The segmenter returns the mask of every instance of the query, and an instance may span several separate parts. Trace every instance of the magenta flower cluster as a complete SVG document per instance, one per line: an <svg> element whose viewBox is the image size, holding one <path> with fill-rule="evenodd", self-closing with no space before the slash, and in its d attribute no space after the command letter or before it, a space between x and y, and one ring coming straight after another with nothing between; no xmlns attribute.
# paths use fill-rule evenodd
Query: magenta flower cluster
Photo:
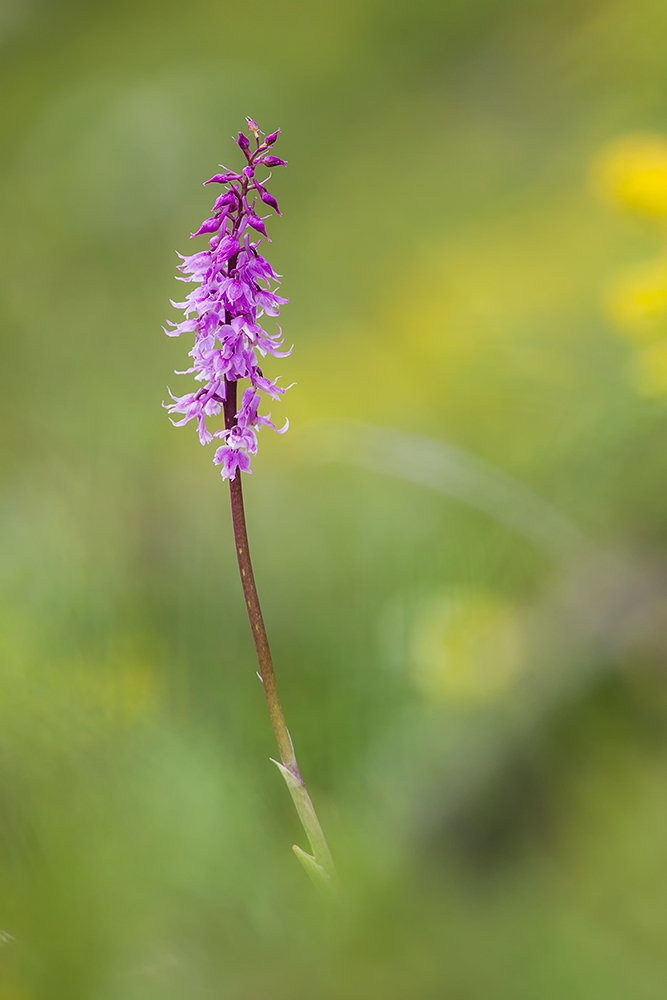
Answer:
<svg viewBox="0 0 667 1000"><path fill-rule="evenodd" d="M191 353L192 367L176 374L192 374L204 385L196 391L177 398L170 392L172 402L165 405L169 413L183 417L172 421L177 427L196 419L200 441L204 446L216 438L224 442L215 452L214 460L225 479L233 479L237 471L250 472L250 457L257 452L257 431L265 424L276 430L269 416L259 415L260 391L277 400L285 390L263 374L258 361L268 354L282 358L291 352L280 350L283 342L281 329L269 334L258 322L263 315L274 317L288 300L275 293L280 279L266 259L258 252L259 236L269 239L258 206L267 205L281 215L277 202L266 186L271 174L259 181L255 171L287 164L270 152L281 130L265 136L251 119L246 119L255 144L241 131L236 141L248 161L240 174L229 170L211 177L205 184L218 183L225 189L215 202L212 214L192 236L210 235L209 249L181 259L179 280L198 285L183 302L171 304L185 312L185 320L163 329L170 337L193 332L196 339ZM217 417L224 408L226 428L210 431L206 418ZM229 401L236 398L236 381L249 380L238 407L229 408ZM287 422L278 432L287 431Z"/></svg>

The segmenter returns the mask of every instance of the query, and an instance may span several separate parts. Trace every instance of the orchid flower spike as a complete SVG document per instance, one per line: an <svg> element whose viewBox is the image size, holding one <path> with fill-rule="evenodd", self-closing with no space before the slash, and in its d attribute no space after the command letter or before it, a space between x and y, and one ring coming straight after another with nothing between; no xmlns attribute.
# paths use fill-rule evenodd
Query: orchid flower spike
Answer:
<svg viewBox="0 0 667 1000"><path fill-rule="evenodd" d="M282 351L282 332L267 332L259 321L263 316L276 317L287 300L276 293L280 278L258 250L262 237L268 241L264 219L257 214L255 205L267 205L280 215L277 200L266 188L267 177L261 181L254 176L259 169L287 164L268 152L278 138L278 131L265 137L252 119L246 119L256 148L242 131L235 141L245 156L246 164L240 173L225 169L203 183L223 184L223 192L216 200L211 215L192 236L208 235L210 248L182 258L179 280L197 285L184 301L171 304L184 311L185 319L179 323L168 322L165 332L169 336L194 333L191 367L186 371L203 385L195 391L172 399L164 405L170 414L181 418L171 420L177 427L194 420L203 446L218 437L224 443L216 450L213 461L220 466L223 479L234 479L238 470L250 472L250 460L257 450L257 431L265 424L276 430L269 416L259 415L261 393L277 400L287 390L263 374L259 361L268 354L282 358L292 351ZM230 394L229 385L243 379L250 380L235 413L224 429L210 430L206 419L219 416L229 398L237 399L236 386ZM278 432L287 431L287 422Z"/></svg>

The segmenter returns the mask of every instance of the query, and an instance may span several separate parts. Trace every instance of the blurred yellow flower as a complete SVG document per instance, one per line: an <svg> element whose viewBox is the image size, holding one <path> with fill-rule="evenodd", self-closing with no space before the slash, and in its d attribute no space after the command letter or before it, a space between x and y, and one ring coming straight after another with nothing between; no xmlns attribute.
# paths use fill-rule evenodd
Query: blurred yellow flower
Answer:
<svg viewBox="0 0 667 1000"><path fill-rule="evenodd" d="M413 678L426 696L436 701L472 705L494 701L506 693L520 670L522 662L522 635L518 613L513 605L491 594L471 591L443 595L428 603L419 618L412 636L410 665Z"/></svg>
<svg viewBox="0 0 667 1000"><path fill-rule="evenodd" d="M635 358L636 387L645 395L659 396L667 393L667 252L656 258L640 264L618 275L612 282L606 296L606 311L611 321L638 349ZM659 135L637 134L620 138L603 149L593 164L591 175L595 189L606 200L656 218L667 218L667 137Z"/></svg>
<svg viewBox="0 0 667 1000"><path fill-rule="evenodd" d="M618 275L611 285L606 297L607 312L614 325L629 336L632 341L642 344L650 344L663 339L667 339L667 254L656 259L641 264Z"/></svg>
<svg viewBox="0 0 667 1000"><path fill-rule="evenodd" d="M616 328L628 338L637 349L634 361L636 387L643 395L656 396L667 394L667 254L651 261L643 263L619 275L612 283L606 297L606 311Z"/></svg>
<svg viewBox="0 0 667 1000"><path fill-rule="evenodd" d="M656 217L667 217L667 137L657 134L634 134L619 138L604 148L594 162L591 174L591 179L596 192L606 200L638 212Z"/></svg>
<svg viewBox="0 0 667 1000"><path fill-rule="evenodd" d="M651 345L639 352L637 359L637 377L639 390L645 395L656 396L667 394L667 339Z"/></svg>

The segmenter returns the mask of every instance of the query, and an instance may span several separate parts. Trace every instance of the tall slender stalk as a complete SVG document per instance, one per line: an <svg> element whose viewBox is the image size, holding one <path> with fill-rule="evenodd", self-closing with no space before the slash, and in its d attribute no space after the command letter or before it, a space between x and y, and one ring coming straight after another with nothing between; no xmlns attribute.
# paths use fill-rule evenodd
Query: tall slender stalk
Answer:
<svg viewBox="0 0 667 1000"><path fill-rule="evenodd" d="M258 361L268 354L281 357L282 332L268 333L257 322L264 315L275 317L287 300L276 293L280 278L258 250L257 234L268 239L263 219L256 212L265 204L281 215L277 200L265 187L272 174L260 181L256 172L288 165L272 151L281 130L265 135L251 118L246 119L255 144L241 131L236 141L247 163L241 172L226 169L203 183L223 185L223 193L216 199L212 214L192 236L209 235L209 249L181 259L181 280L201 286L189 293L184 302L171 304L185 312L185 320L177 324L169 321L165 331L170 337L195 332L191 369L203 386L180 397L171 394L172 402L165 405L169 413L179 415L176 427L195 419L202 446L221 436L225 443L216 449L213 461L230 484L232 518L240 575L268 708L281 759L275 762L285 779L312 849L312 856L295 845L293 849L317 886L331 888L336 878L331 855L299 769L279 697L271 655L254 578L248 542L240 473L250 470L250 457L257 452L257 431L266 424L276 430L269 417L259 414L260 392L277 399L285 390L263 374ZM226 430L211 432L205 419L218 415L222 406ZM238 408L237 381L246 378L249 382Z"/></svg>
<svg viewBox="0 0 667 1000"><path fill-rule="evenodd" d="M275 761L284 777L310 844L312 856L294 844L293 849L317 887L333 888L336 876L333 861L323 832L299 769L293 745L280 700L271 653L256 586L249 548L240 469L234 478L229 480L232 518L237 557L246 606L258 660L260 677L263 685L271 722L282 762ZM236 425L237 416L237 382L226 380L226 393L223 407L226 430Z"/></svg>

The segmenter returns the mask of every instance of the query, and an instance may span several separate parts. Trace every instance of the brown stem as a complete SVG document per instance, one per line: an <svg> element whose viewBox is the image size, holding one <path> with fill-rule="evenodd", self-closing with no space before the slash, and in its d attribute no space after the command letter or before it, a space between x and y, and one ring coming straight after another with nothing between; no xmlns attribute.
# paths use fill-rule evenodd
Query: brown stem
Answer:
<svg viewBox="0 0 667 1000"><path fill-rule="evenodd" d="M229 481L232 517L237 556L243 590L271 722L282 762L279 766L282 771L313 852L312 858L295 845L294 850L311 878L321 888L323 884L328 891L335 886L336 875L330 852L310 797L301 776L279 696L271 654L255 582L248 541L240 470L237 470L235 477ZM237 423L237 382L226 381L223 409L226 429L231 429Z"/></svg>
<svg viewBox="0 0 667 1000"><path fill-rule="evenodd" d="M283 764L300 780L300 775L290 735L286 723L280 699L267 635L255 582L249 547L242 489L241 474L238 470L235 478L229 480L232 518L238 563L245 600L270 717ZM226 397L224 405L225 425L228 430L236 423L237 395L237 383L229 381L226 385Z"/></svg>

